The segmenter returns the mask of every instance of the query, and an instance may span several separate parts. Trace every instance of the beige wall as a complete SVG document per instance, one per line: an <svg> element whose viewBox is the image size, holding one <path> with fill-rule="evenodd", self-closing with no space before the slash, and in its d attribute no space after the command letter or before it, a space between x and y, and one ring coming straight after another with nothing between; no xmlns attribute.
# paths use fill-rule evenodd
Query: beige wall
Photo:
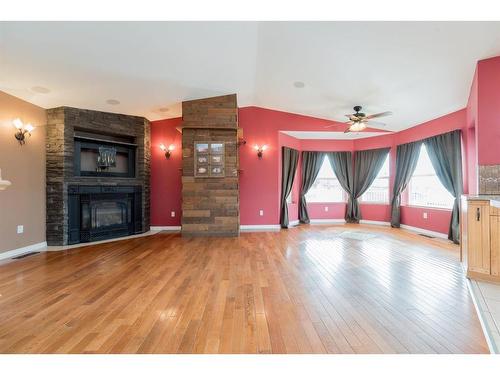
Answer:
<svg viewBox="0 0 500 375"><path fill-rule="evenodd" d="M45 241L45 139L46 111L41 108L0 91L0 167L3 179L11 181L12 185L5 190L0 192L0 253ZM14 137L15 129L12 124L12 120L18 117L24 122L30 122L34 125L35 129L25 145L21 146ZM17 225L24 225L24 234L17 234Z"/></svg>

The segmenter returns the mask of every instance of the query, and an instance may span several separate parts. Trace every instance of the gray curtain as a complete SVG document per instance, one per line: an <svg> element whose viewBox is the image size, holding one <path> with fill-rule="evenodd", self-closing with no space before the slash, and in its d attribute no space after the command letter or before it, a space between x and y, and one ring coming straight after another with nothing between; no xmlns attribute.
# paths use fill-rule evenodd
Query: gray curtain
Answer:
<svg viewBox="0 0 500 375"><path fill-rule="evenodd" d="M352 156L351 152L328 152L327 155L331 166L342 188L348 193L349 197L352 195L353 189L353 183L352 160ZM346 211L345 219L347 220L347 209Z"/></svg>
<svg viewBox="0 0 500 375"><path fill-rule="evenodd" d="M321 152L302 151L302 180L299 201L299 219L301 223L309 223L310 221L307 210L307 204L305 196L311 187L314 183L316 179L322 164L325 154Z"/></svg>
<svg viewBox="0 0 500 375"><path fill-rule="evenodd" d="M282 228L288 228L289 223L288 210L287 199L291 192L296 172L298 162L299 154L297 150L286 147L282 147L282 175L281 198L280 223Z"/></svg>
<svg viewBox="0 0 500 375"><path fill-rule="evenodd" d="M384 149L379 149L360 151L356 151L354 155L354 182L351 194L349 196L346 214L346 222L357 223L361 220L361 214L359 206L358 199L371 185L375 179L384 163L391 148L382 148Z"/></svg>
<svg viewBox="0 0 500 375"><path fill-rule="evenodd" d="M431 162L439 179L444 186L455 198L449 230L448 238L454 242L459 243L460 236L459 229L459 200L463 190L462 167L461 142L461 131L458 130L448 133L432 137L424 140Z"/></svg>
<svg viewBox="0 0 500 375"><path fill-rule="evenodd" d="M413 174L417 164L420 152L422 141L415 142L399 145L397 146L396 163L396 173L393 191L393 197L391 203L391 226L399 228L400 226L400 214L401 194L408 184Z"/></svg>

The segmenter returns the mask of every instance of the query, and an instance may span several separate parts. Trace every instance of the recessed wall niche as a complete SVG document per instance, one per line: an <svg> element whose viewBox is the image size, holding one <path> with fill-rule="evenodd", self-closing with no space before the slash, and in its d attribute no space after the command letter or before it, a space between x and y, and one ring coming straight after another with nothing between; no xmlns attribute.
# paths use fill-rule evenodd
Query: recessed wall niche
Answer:
<svg viewBox="0 0 500 375"><path fill-rule="evenodd" d="M194 169L194 173L195 177L212 177L221 178L225 176L225 142L216 140L211 142L195 142L194 145L195 156L194 161L195 164Z"/></svg>

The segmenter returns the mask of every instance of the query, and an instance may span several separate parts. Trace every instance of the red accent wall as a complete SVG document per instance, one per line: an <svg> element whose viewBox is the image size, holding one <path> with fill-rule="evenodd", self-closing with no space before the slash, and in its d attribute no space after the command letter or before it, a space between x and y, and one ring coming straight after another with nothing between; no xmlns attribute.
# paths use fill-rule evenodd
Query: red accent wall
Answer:
<svg viewBox="0 0 500 375"><path fill-rule="evenodd" d="M181 156L182 144L181 133L175 129L181 125L182 119L179 118L156 121L151 123L151 216L151 226L179 226L181 221L181 174L182 154ZM160 148L160 143L168 147L171 143L175 145L175 149L172 153L170 158L166 159L164 152ZM171 217L171 211L175 211L175 217Z"/></svg>
<svg viewBox="0 0 500 375"><path fill-rule="evenodd" d="M500 153L498 149L500 142L500 114L499 110L500 106L500 57L491 58L479 61L477 67L477 121L476 132L477 130L478 162L479 165L493 165L500 164Z"/></svg>
<svg viewBox="0 0 500 375"><path fill-rule="evenodd" d="M255 107L239 108L239 125L243 130L244 139L248 142L239 149L241 175L240 180L240 221L242 225L279 225L279 206L281 190L281 146L288 146L299 150L332 151L351 151L387 147L391 147L390 160L391 177L390 184L391 193L395 171L396 145L429 137L456 129L467 131L468 118L466 109L461 110L400 132L352 141L326 140L300 140L280 132L280 130L324 130L326 126L332 125L339 130L343 130L343 125L326 120ZM174 128L180 124L181 119L173 119L152 122L152 183L151 222L153 226L180 225L181 189L180 174L181 156L180 133ZM451 211L441 210L404 206L402 210L402 223L447 234ZM311 219L343 219L345 211L345 203L310 203L308 207ZM377 204L361 204L363 220L390 221L390 206ZM292 192L292 202L289 206L290 221L298 220L298 202L301 172L299 167ZM168 144L173 143L177 146L170 160L166 160L159 147L160 143ZM268 145L262 159L258 159L253 145ZM464 160L468 162L469 146L464 151ZM468 187L467 166L464 174L465 184ZM176 218L169 217L172 210L176 212ZM423 219L423 212L427 212L429 218ZM259 210L263 210L264 216L259 215Z"/></svg>

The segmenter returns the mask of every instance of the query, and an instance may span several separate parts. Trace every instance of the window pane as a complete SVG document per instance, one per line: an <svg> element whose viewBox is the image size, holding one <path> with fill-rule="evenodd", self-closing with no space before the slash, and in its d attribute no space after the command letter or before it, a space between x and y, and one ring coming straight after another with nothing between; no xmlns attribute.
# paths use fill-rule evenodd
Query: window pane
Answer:
<svg viewBox="0 0 500 375"><path fill-rule="evenodd" d="M408 186L409 198L409 205L422 206L451 209L453 207L454 199L453 197L444 187L437 176L428 155L425 145L422 146L417 166Z"/></svg>
<svg viewBox="0 0 500 375"><path fill-rule="evenodd" d="M361 197L362 202L389 203L389 155L387 155L386 159L377 177L372 184L367 190Z"/></svg>
<svg viewBox="0 0 500 375"><path fill-rule="evenodd" d="M344 193L342 188L332 169L329 161L327 157L325 157L317 178L312 186L306 195L307 202L345 202Z"/></svg>

